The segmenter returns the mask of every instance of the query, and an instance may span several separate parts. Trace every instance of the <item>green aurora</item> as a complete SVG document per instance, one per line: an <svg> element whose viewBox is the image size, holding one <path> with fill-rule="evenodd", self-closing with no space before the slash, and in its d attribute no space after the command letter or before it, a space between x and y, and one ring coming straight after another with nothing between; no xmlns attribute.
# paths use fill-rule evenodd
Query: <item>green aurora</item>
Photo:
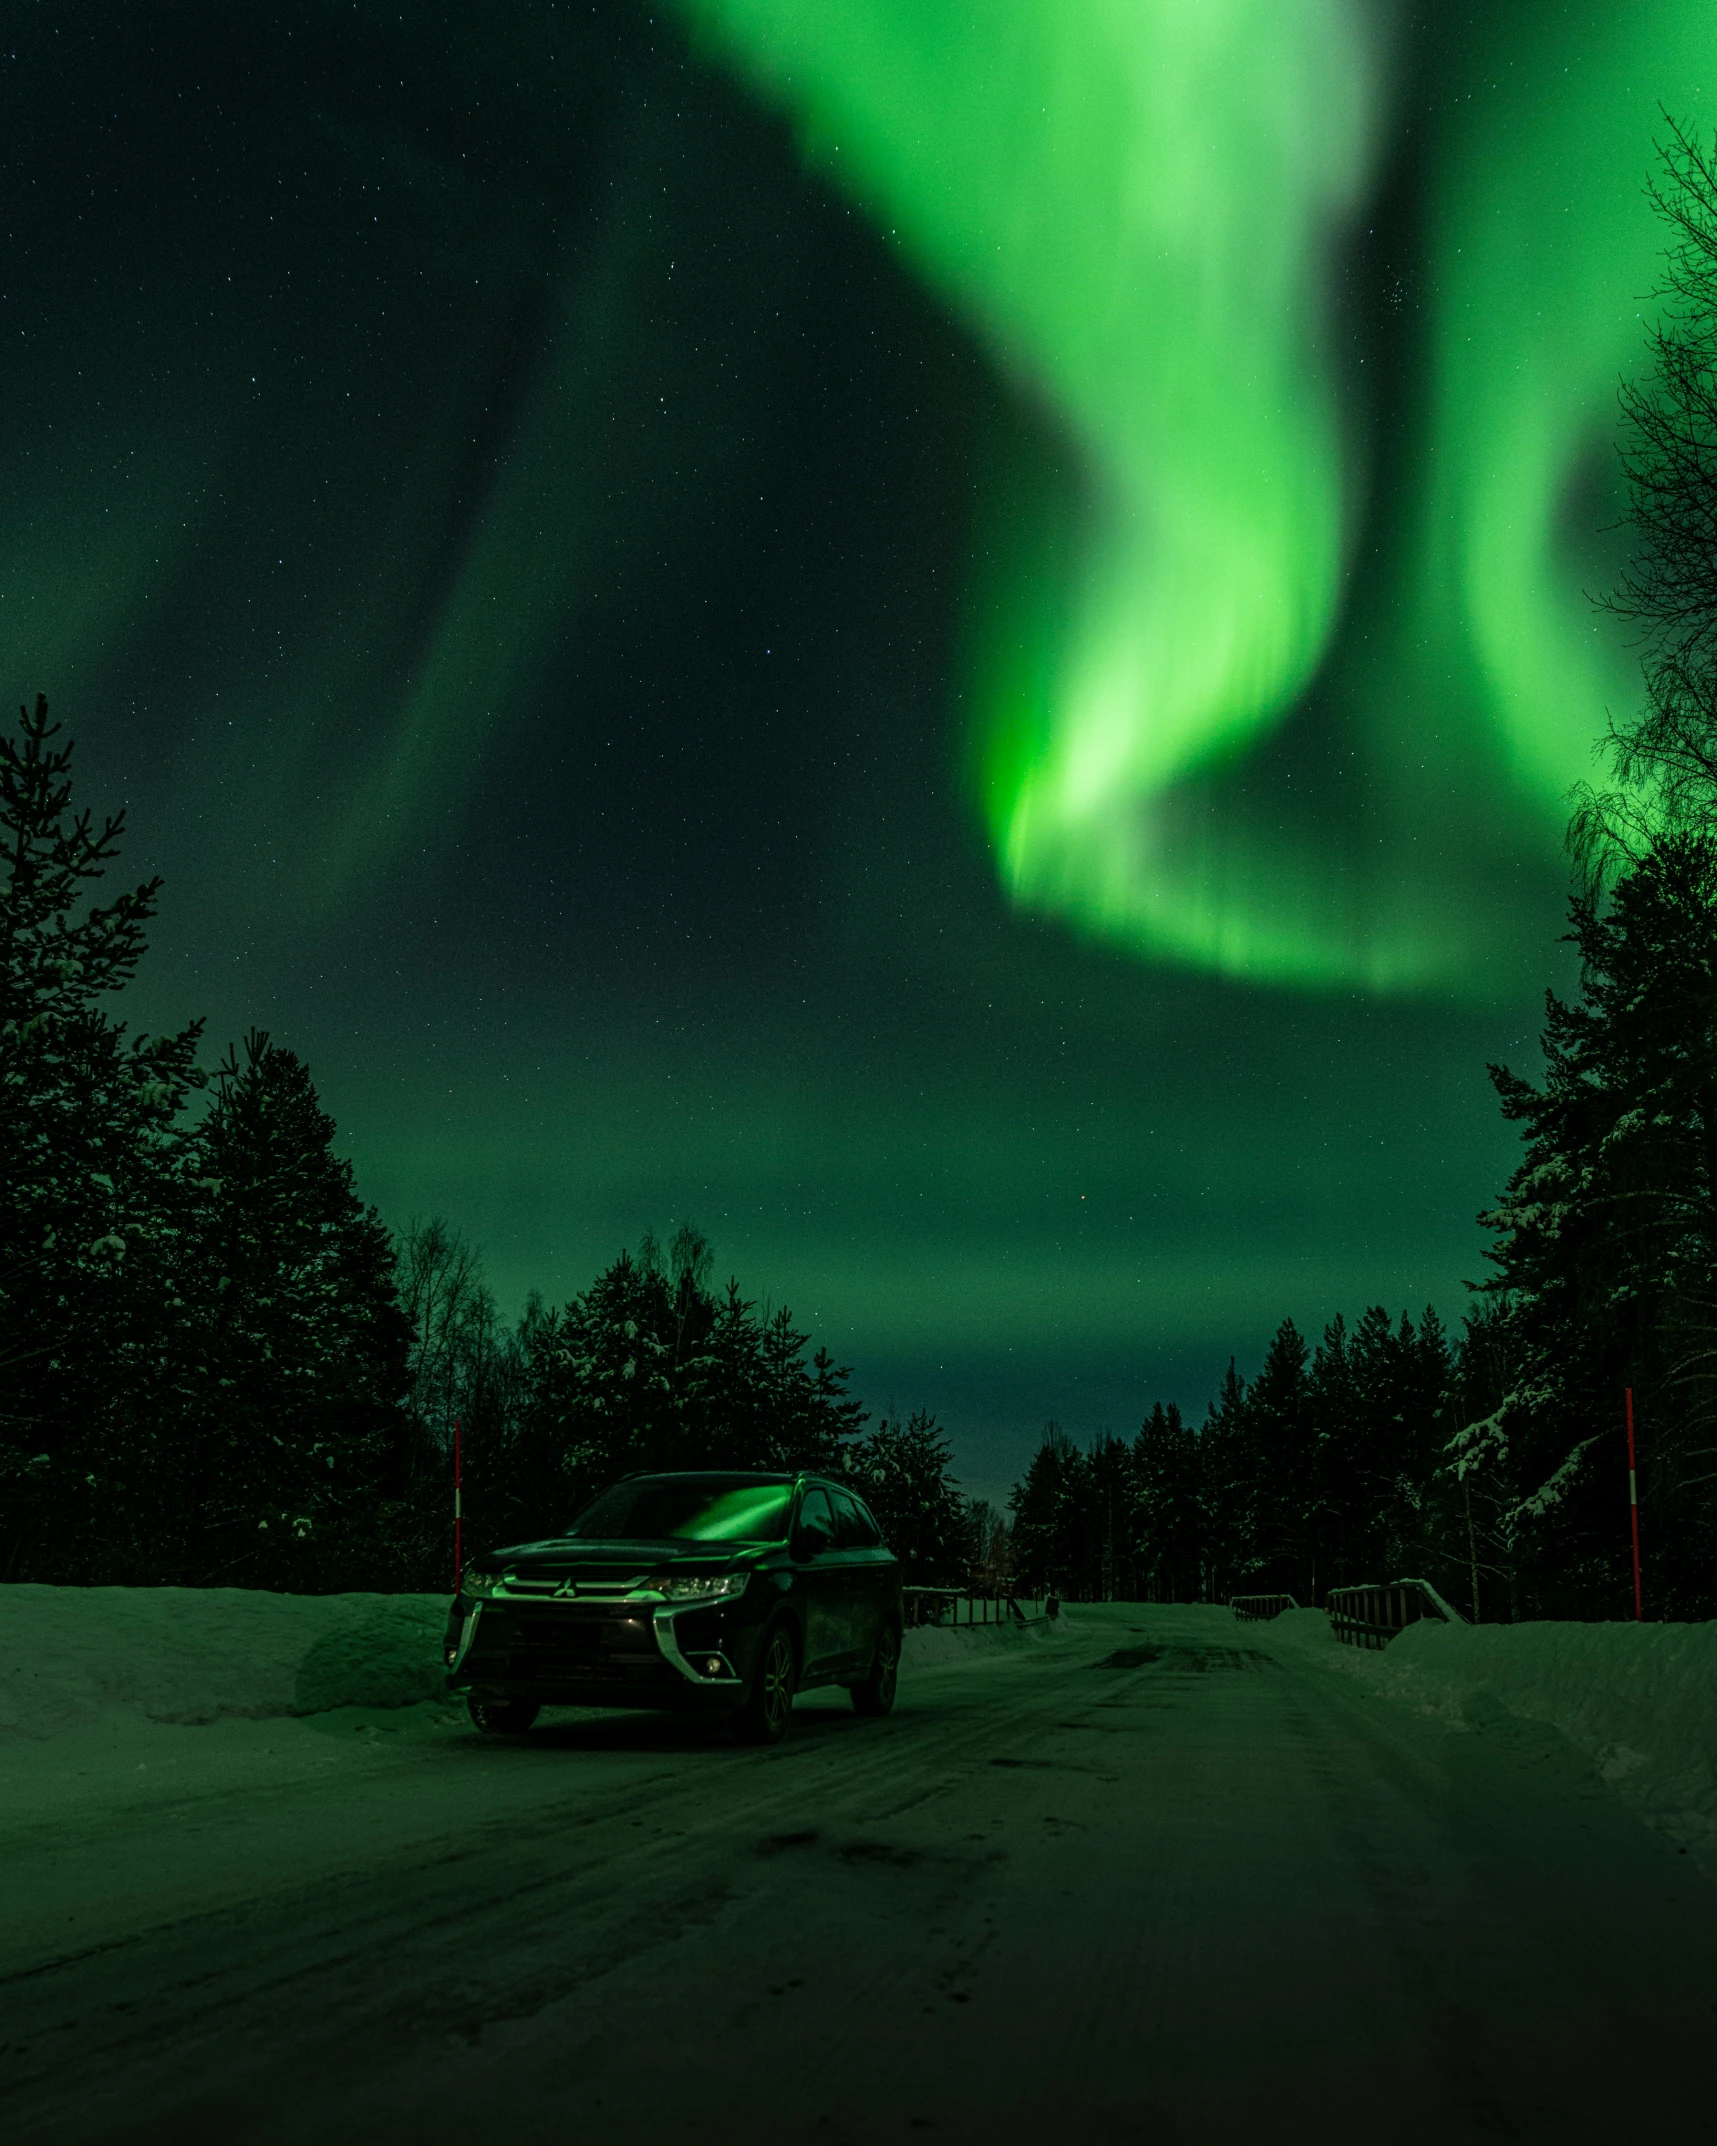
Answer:
<svg viewBox="0 0 1717 2146"><path fill-rule="evenodd" d="M1454 1317L1513 1144L1485 1086L1485 1058L1529 1059L1539 991L1558 976L1564 796L1635 685L1634 658L1586 598L1613 581L1615 382L1640 364L1659 239L1644 194L1663 110L1701 127L1714 18L1693 6L1323 4L717 0L442 12L300 0L266 20L194 3L158 21L95 0L21 17L3 84L13 180L0 319L8 448L0 464L0 634L15 699L43 688L77 737L89 802L130 808L129 867L167 876L166 907L130 1017L160 1027L206 1011L218 1047L254 1021L305 1053L388 1219L440 1209L484 1247L502 1301L578 1288L621 1243L690 1215L749 1286L787 1301L856 1371L866 1400L942 1408L978 1481L1004 1481L1044 1415L1125 1429L1156 1391L1196 1406L1233 1351L1254 1362L1275 1320L1432 1298Z"/></svg>
<svg viewBox="0 0 1717 2146"><path fill-rule="evenodd" d="M1485 987L1484 934L1449 911L1484 901L1470 838L1475 791L1520 845L1554 847L1606 716L1635 692L1632 663L1591 614L1588 548L1567 542L1567 505L1611 443L1616 377L1639 357L1639 309L1661 240L1643 195L1659 101L1694 114L1717 51L1717 20L1697 2L1499 7L1480 30L1447 14L1444 54L1467 78L1424 132L1426 336L1415 442L1374 499L1375 460L1351 419L1327 269L1372 207L1392 128L1415 116L1386 11L1337 0L1074 0L954 10L907 0L681 0L702 31L796 119L807 158L858 201L1052 412L1078 468L1079 511L1002 533L972 664L982 801L1000 872L1015 898L1107 938L1238 976L1375 990ZM1375 775L1360 898L1351 854L1298 830L1176 814L1177 790L1284 723L1333 649L1365 539L1385 549L1393 629L1337 656L1327 690L1363 730Z"/></svg>

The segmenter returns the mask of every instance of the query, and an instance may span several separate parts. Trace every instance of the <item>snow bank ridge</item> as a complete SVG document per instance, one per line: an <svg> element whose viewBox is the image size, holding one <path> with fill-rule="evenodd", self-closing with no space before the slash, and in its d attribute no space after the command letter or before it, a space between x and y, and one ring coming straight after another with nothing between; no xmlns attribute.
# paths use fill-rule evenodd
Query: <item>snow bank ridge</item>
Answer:
<svg viewBox="0 0 1717 2146"><path fill-rule="evenodd" d="M1487 1700L1522 1718L1552 1725L1680 1845L1709 1850L1717 1840L1717 1623L1667 1624L1541 1622L1507 1626L1448 1626L1422 1620L1393 1641L1382 1657L1379 1681L1385 1691L1459 1722Z"/></svg>
<svg viewBox="0 0 1717 2146"><path fill-rule="evenodd" d="M119 1711L162 1723L207 1724L221 1719L306 1715L345 1705L396 1707L443 1695L441 1652L447 1598L437 1595L294 1596L241 1589L85 1588L16 1584L0 1587L0 1734L42 1738Z"/></svg>
<svg viewBox="0 0 1717 2146"><path fill-rule="evenodd" d="M1323 1611L1289 1612L1267 1628L1276 1638L1364 1681L1370 1688L1460 1728L1478 1726L1492 1708L1553 1727L1626 1796L1649 1822L1717 1873L1717 1623L1544 1622L1477 1626L1424 1619L1408 1627L1378 1653L1337 1645Z"/></svg>
<svg viewBox="0 0 1717 2146"><path fill-rule="evenodd" d="M25 1584L0 1586L0 1736L47 1737L119 1712L161 1723L205 1724L224 1719L310 1715L343 1706L398 1707L444 1696L441 1653L448 1598L438 1595L297 1596L242 1589L84 1588ZM906 1634L905 1661L922 1665L1044 1642L1055 1628L1035 1622L1024 1627L927 1628Z"/></svg>

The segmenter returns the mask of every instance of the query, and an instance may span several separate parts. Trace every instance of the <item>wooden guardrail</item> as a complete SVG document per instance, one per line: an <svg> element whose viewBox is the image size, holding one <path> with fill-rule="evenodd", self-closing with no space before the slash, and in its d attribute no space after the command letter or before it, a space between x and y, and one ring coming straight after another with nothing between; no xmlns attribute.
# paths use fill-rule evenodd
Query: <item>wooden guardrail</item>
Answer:
<svg viewBox="0 0 1717 2146"><path fill-rule="evenodd" d="M910 1585L902 1589L905 1620L908 1626L1025 1622L1027 1613L1023 1604L1015 1595ZM1041 1598L1028 1596L1033 1616L1039 1613Z"/></svg>
<svg viewBox="0 0 1717 2146"><path fill-rule="evenodd" d="M1245 1621L1259 1621L1271 1619L1288 1610L1296 1610L1301 1606L1291 1594L1283 1592L1232 1597L1229 1606L1236 1618Z"/></svg>
<svg viewBox="0 0 1717 2146"><path fill-rule="evenodd" d="M1425 1580L1406 1578L1380 1585L1374 1584L1331 1588L1325 1598L1334 1635L1346 1643L1373 1649L1381 1648L1406 1627L1425 1618L1460 1623L1467 1621Z"/></svg>

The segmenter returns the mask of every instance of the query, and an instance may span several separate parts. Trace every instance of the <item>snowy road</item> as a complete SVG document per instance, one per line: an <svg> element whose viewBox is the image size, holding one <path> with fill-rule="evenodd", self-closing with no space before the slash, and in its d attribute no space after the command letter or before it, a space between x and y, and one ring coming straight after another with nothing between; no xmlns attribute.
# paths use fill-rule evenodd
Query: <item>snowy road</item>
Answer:
<svg viewBox="0 0 1717 2146"><path fill-rule="evenodd" d="M157 1731L145 1750L68 1746L5 1796L0 2090L9 2139L213 2142L729 2141L1200 2141L1689 2141L1709 2137L1717 2094L1717 1889L1622 1806L1555 1734L1503 1719L1454 1734L1221 1612L1080 1608L1056 1640L915 1668L888 1723L860 1722L837 1694L807 1698L778 1752L741 1751L656 1717L563 1717L521 1747L485 1746L433 1711Z"/></svg>

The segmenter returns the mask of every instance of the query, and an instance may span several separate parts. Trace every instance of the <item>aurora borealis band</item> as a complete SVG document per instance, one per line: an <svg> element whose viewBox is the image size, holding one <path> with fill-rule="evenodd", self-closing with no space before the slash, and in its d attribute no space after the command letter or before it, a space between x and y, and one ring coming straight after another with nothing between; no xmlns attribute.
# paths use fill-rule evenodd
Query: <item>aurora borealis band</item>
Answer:
<svg viewBox="0 0 1717 2146"><path fill-rule="evenodd" d="M785 1299L855 1369L867 1400L940 1406L986 1481L1045 1414L1118 1428L1157 1390L1194 1400L1280 1317L1460 1295L1511 1146L1483 1082L1485 1056L1529 1056L1539 990L1558 975L1564 796L1638 686L1633 655L1588 601L1616 572L1615 383L1641 363L1659 240L1644 194L1662 111L1705 127L1717 18L1693 3L1391 7L1318 0L817 0L390 7L297 3L267 17L191 4L158 19L96 4L22 8L8 52L0 638L12 700L45 689L78 738L91 804L128 803L134 865L169 882L135 1017L265 1025L305 1053L389 1219L438 1208L483 1245L504 1301L576 1287L622 1240L690 1215L750 1285Z"/></svg>
<svg viewBox="0 0 1717 2146"><path fill-rule="evenodd" d="M1489 847L1554 845L1606 714L1637 692L1631 659L1591 612L1592 479L1609 480L1616 377L1639 357L1639 309L1661 240L1643 194L1658 104L1694 109L1717 50L1717 20L1695 0L1637 9L1561 4L1410 13L1335 0L1077 0L943 11L908 0L684 0L705 33L797 118L810 160L886 224L895 243L1051 412L1077 476L1079 504L1056 529L1050 504L1001 536L972 662L976 761L997 865L1014 896L1116 942L1252 979L1376 989L1481 988L1487 971ZM1188 808L1186 789L1292 719L1312 697L1365 737L1372 856L1295 826ZM1387 214L1392 159L1415 165L1413 266L1393 260L1372 303L1413 307L1418 347L1410 370L1360 347L1340 266ZM1474 844L1475 791L1498 822Z"/></svg>

